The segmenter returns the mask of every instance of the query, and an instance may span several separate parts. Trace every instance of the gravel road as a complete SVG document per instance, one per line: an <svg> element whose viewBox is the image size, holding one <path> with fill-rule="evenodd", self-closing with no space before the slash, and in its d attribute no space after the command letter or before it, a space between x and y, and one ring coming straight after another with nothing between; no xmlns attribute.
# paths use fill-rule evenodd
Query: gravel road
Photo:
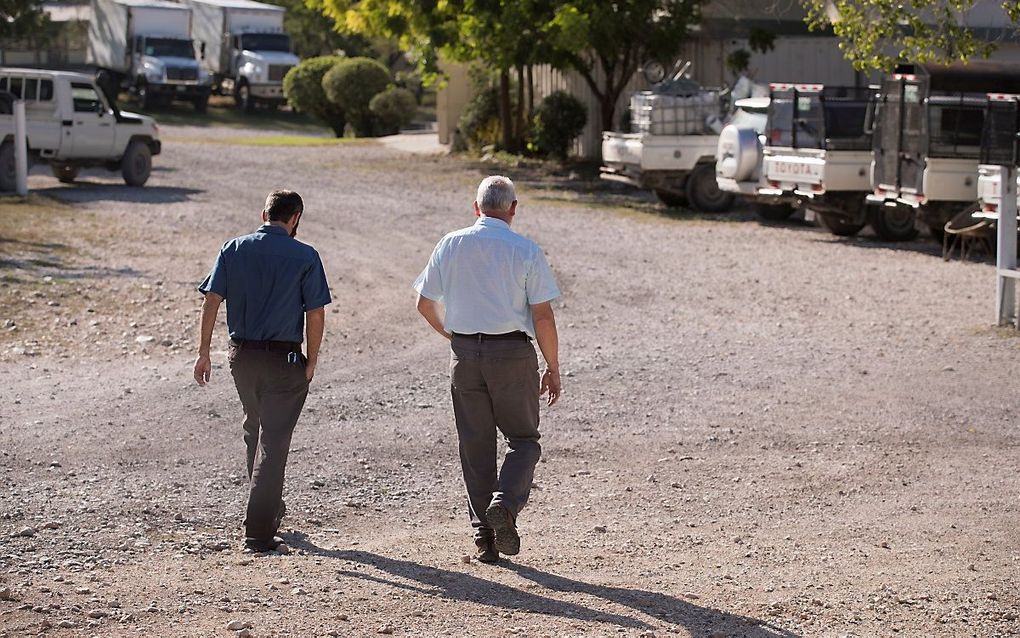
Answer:
<svg viewBox="0 0 1020 638"><path fill-rule="evenodd" d="M995 274L988 263L943 262L927 242L887 245L868 237L841 240L804 224L761 226L745 216L670 216L654 204L588 183L450 158L414 156L373 144L303 147L247 146L238 134L165 126L166 143L148 187L128 189L112 174L86 171L80 185L64 186L41 171L29 183L44 198L27 207L0 201L0 593L0 636L636 636L1020 636L1020 438L1017 427L1020 340L1013 331L991 328ZM559 405L542 409L544 453L531 503L520 518L523 553L495 568L463 559L472 552L447 384L448 348L415 313L411 282L444 232L472 223L470 203L480 177L502 171L517 179L521 203L515 229L543 245L565 295L555 304L561 334L565 393ZM300 237L320 250L333 291L322 358L293 444L286 492L288 553L257 557L239 551L245 491L239 405L225 363L225 329L216 332L212 384L199 389L191 378L200 298L194 291L224 240L255 229L264 195L274 187L294 188L306 198Z"/></svg>

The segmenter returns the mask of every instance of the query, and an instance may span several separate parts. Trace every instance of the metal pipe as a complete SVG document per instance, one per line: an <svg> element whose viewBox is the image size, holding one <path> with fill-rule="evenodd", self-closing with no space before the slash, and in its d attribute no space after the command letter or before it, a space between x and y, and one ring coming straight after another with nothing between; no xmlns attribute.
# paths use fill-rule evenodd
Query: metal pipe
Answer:
<svg viewBox="0 0 1020 638"><path fill-rule="evenodd" d="M25 109L25 102L21 100L16 100L13 106L14 126L16 193L22 197L27 197L28 193L27 180L28 161L27 152L27 133Z"/></svg>
<svg viewBox="0 0 1020 638"><path fill-rule="evenodd" d="M1015 271L1017 267L1017 197L1016 168L1012 165L1001 165L1000 170L1000 200L998 213L996 270L997 274L997 323L1001 326L1016 322L1016 278L1006 271ZM1016 325L1020 329L1020 322Z"/></svg>

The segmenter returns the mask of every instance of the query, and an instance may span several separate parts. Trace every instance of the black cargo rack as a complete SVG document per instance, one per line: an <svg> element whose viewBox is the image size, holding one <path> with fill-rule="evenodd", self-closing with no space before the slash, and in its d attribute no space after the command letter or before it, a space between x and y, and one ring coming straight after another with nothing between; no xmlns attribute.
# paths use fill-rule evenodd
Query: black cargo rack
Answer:
<svg viewBox="0 0 1020 638"><path fill-rule="evenodd" d="M1020 95L990 95L987 103L981 139L981 153L980 160L981 164L1020 166Z"/></svg>
<svg viewBox="0 0 1020 638"><path fill-rule="evenodd" d="M861 87L773 84L766 130L767 144L771 146L833 150L871 150L870 114L877 94L877 87Z"/></svg>

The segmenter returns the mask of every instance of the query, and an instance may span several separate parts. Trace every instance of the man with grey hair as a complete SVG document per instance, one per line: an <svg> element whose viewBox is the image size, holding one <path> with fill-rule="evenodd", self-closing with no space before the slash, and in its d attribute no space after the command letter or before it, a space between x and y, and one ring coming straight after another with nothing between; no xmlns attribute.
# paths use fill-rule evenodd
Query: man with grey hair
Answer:
<svg viewBox="0 0 1020 638"><path fill-rule="evenodd" d="M510 178L490 175L480 183L473 207L477 220L472 226L447 234L436 246L428 263L415 282L418 311L437 332L451 341L451 390L463 473L468 495L469 513L480 562L497 562L500 554L519 554L520 540L516 527L517 516L527 502L536 465L540 457L539 410L540 395L548 392L548 406L557 402L561 391L558 355L558 336L551 302L560 294L543 252L536 243L510 230L518 204ZM498 474L496 464L497 428L506 439L508 449ZM540 375L532 339L537 339L547 367Z"/></svg>

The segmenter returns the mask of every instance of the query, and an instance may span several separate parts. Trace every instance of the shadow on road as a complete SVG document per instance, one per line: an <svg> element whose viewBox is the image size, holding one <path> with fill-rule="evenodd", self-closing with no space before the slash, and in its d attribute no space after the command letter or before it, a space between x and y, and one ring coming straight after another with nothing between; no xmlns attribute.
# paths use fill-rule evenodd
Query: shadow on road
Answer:
<svg viewBox="0 0 1020 638"><path fill-rule="evenodd" d="M150 204L176 203L187 201L194 195L205 192L199 189L164 186L130 187L126 185L84 181L78 181L72 185L33 189L34 194L53 198L61 201L74 203L108 201Z"/></svg>
<svg viewBox="0 0 1020 638"><path fill-rule="evenodd" d="M288 543L313 555L359 563L376 569L385 574L381 576L354 570L339 570L338 577L358 579L454 601L472 602L513 611L520 611L634 629L651 629L651 625L639 618L596 609L577 603L544 596L473 575L422 565L413 561L397 559L359 550L332 550L319 547L309 541L306 535L298 532L287 536ZM568 594L582 594L622 606L669 624L681 626L698 634L720 631L730 635L752 638L796 638L795 634L769 625L764 621L700 606L665 593L599 585L571 579L512 562L505 562L503 568L548 590Z"/></svg>

